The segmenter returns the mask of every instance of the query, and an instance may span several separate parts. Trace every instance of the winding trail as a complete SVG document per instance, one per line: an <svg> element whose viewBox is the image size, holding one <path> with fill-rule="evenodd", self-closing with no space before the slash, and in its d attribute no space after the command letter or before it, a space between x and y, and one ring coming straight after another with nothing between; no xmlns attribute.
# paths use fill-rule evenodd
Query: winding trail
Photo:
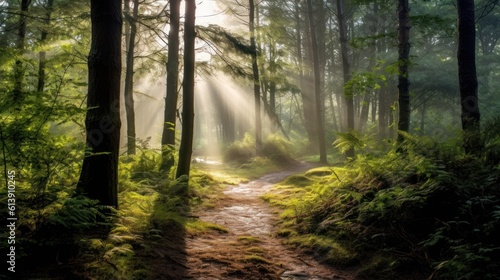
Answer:
<svg viewBox="0 0 500 280"><path fill-rule="evenodd" d="M216 279L277 279L290 280L355 279L347 271L340 271L319 262L299 250L282 245L281 240L272 234L277 220L278 211L259 198L264 194L270 191L274 183L282 180L288 176L309 169L312 165L302 164L289 170L270 174L250 182L228 187L224 192L225 196L219 200L214 208L195 211L193 214L205 221L218 224L225 228L229 231L206 235L207 234L185 238L187 256L186 263L189 267L189 272L185 279L211 280Z"/></svg>

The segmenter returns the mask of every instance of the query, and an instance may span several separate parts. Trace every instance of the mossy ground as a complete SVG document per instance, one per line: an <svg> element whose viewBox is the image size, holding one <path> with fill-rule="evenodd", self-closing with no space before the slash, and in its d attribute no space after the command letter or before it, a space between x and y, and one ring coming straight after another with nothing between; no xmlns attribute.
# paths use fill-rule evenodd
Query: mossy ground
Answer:
<svg viewBox="0 0 500 280"><path fill-rule="evenodd" d="M497 248L498 240L490 237L500 231L498 227L500 216L491 213L498 213L499 191L499 168L487 161L488 157L480 158L465 154L459 149L448 143L439 144L432 140L407 136L406 142L401 146L382 152L375 149L358 151L358 157L343 167L322 167L312 169L304 173L291 176L274 187L263 199L280 208L280 227L277 233L286 242L305 249L327 263L357 268L359 277L371 279L424 279L431 275L437 279L455 279L460 275L467 275L464 279L494 279L498 276L495 269L500 259Z"/></svg>

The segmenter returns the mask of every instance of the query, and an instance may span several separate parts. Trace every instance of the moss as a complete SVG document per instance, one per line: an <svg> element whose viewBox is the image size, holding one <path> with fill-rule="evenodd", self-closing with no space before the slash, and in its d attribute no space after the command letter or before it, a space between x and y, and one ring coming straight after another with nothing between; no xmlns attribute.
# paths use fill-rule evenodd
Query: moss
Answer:
<svg viewBox="0 0 500 280"><path fill-rule="evenodd" d="M267 251L264 248L260 247L253 246L255 247L250 247L245 250L248 252L254 254L260 255L266 252Z"/></svg>
<svg viewBox="0 0 500 280"><path fill-rule="evenodd" d="M277 236L285 238L288 237L295 236L297 234L296 231L293 230L289 228L284 228L279 230L278 230L276 234Z"/></svg>
<svg viewBox="0 0 500 280"><path fill-rule="evenodd" d="M296 186L303 187L312 185L314 182L315 181L311 179L306 176L302 175L293 175L288 177L283 181L280 184Z"/></svg>
<svg viewBox="0 0 500 280"><path fill-rule="evenodd" d="M250 236L240 236L236 239L241 243L247 245L253 244L261 242L258 237Z"/></svg>
<svg viewBox="0 0 500 280"><path fill-rule="evenodd" d="M206 233L211 231L215 231L223 233L227 233L228 231L227 229L217 224L207 222L197 219L191 219L185 224L185 228L188 233L193 234L199 234Z"/></svg>
<svg viewBox="0 0 500 280"><path fill-rule="evenodd" d="M333 169L330 167L317 167L319 168L315 168L308 170L305 174L305 176L313 176L320 177L329 176L333 174Z"/></svg>
<svg viewBox="0 0 500 280"><path fill-rule="evenodd" d="M248 255L244 257L243 261L248 263L263 264L272 264L272 262L261 256L255 255Z"/></svg>
<svg viewBox="0 0 500 280"><path fill-rule="evenodd" d="M209 229L221 232L227 233L228 231L227 229L222 226L218 225L219 224L206 223L206 227Z"/></svg>

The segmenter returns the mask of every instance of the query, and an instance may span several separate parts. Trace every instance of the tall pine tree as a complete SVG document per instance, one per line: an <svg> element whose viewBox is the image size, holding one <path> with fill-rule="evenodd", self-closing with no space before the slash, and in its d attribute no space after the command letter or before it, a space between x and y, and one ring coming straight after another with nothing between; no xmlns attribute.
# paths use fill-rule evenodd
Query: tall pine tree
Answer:
<svg viewBox="0 0 500 280"><path fill-rule="evenodd" d="M121 124L119 108L120 104L121 50L122 21L121 8L121 0L91 0L92 41L88 61L89 83L88 87L87 106L88 110L85 118L86 132L86 144L87 148L77 188L78 192L98 201L104 205L118 207L117 187L118 183L118 166L120 131Z"/></svg>

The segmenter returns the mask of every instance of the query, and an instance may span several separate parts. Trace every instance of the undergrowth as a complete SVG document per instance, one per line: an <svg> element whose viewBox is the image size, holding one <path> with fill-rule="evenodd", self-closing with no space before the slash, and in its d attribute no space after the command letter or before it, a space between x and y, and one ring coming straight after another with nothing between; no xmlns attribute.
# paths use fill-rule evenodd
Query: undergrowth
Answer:
<svg viewBox="0 0 500 280"><path fill-rule="evenodd" d="M285 166L295 163L294 157L295 155L292 143L281 136L275 134L271 134L262 142L262 149L258 156L269 160L278 165ZM223 158L226 163L241 164L246 164L250 163L254 160L256 155L255 150L255 140L251 135L247 133L242 141L236 141L227 147L224 152Z"/></svg>
<svg viewBox="0 0 500 280"><path fill-rule="evenodd" d="M86 265L87 269L86 274L99 278L114 279L156 279L160 272L151 270L150 259L158 259L162 247L173 248L179 245L186 234L192 235L210 231L227 231L223 227L202 221L189 215L192 207L199 204L221 187L221 182L209 174L196 169L192 170L188 185L188 177L182 177L176 180L170 179L169 174L161 174L159 166L161 162L159 153L149 150L144 150L141 154L132 159L127 159L120 164L120 191L119 195L120 207L115 218L113 226L107 238L101 239L87 239L85 247L94 249L93 261ZM176 250L184 250L180 247Z"/></svg>
<svg viewBox="0 0 500 280"><path fill-rule="evenodd" d="M287 238L287 242L306 248L320 258L332 264L347 266L358 265L359 276L375 279L500 279L500 215L500 173L499 158L488 151L497 151L498 140L485 138L488 144L482 157L477 157L465 154L457 143L451 142L441 143L429 138L406 135L404 143L382 152L354 135L355 140L341 137L336 144L339 148L354 147L358 156L344 167L322 167L289 178L276 187L274 192L263 197L276 205L283 207L281 228L278 234Z"/></svg>
<svg viewBox="0 0 500 280"><path fill-rule="evenodd" d="M99 206L97 202L84 197L74 197L71 186L61 186L59 192L53 193L50 201L46 201L42 206L21 201L22 209L19 220L23 221L19 227L17 239L18 251L17 259L21 263L33 263L37 266L19 268L19 273L26 278L41 279L64 276L74 279L156 279L158 271L151 271L148 260L158 258L158 248L178 246L178 241L183 239L185 234L193 235L211 231L226 231L224 227L202 221L190 215L191 208L202 203L223 187L225 182L204 171L197 169L192 169L188 188L187 177L182 177L177 180L170 179L172 174L164 174L159 171L160 154L154 150L142 149L137 156L125 156L120 159L119 174L119 210ZM25 189L19 188L20 193Z"/></svg>

